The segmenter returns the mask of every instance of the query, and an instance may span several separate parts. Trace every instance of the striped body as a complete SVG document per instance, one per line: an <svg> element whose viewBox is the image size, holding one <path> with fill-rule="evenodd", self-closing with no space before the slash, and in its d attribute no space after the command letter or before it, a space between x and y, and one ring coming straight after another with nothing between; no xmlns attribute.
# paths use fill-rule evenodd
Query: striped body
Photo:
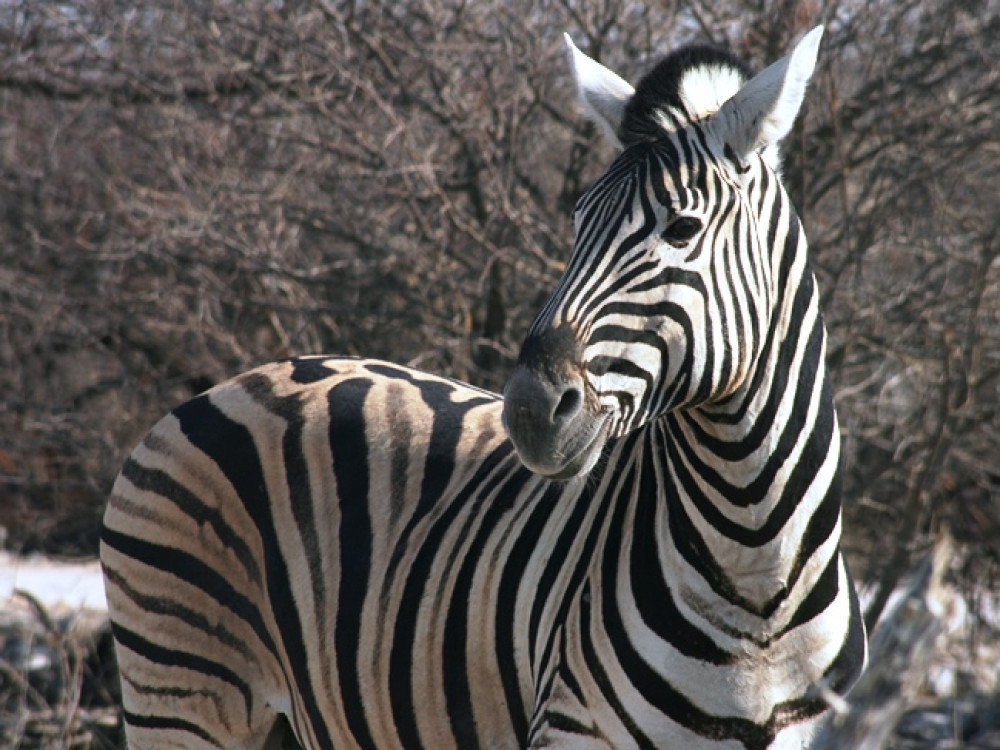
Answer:
<svg viewBox="0 0 1000 750"><path fill-rule="evenodd" d="M373 360L310 358L281 362L244 374L181 406L157 425L129 459L113 489L102 538L102 558L123 681L126 726L131 747L280 747L283 740L311 748L803 748L826 708L823 689L844 693L863 666L866 642L856 597L840 552L839 432L824 364L825 336L803 233L760 133L794 100L793 119L819 43L815 32L809 45L750 81L723 56L667 61L674 94L647 85L633 89L575 51L580 89L624 151L578 205L576 246L563 280L531 328L503 398L445 379Z"/></svg>

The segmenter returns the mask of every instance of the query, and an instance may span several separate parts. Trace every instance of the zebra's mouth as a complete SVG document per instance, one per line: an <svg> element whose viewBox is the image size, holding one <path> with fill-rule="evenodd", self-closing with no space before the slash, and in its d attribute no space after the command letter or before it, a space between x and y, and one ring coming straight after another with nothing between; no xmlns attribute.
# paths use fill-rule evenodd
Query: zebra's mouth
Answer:
<svg viewBox="0 0 1000 750"><path fill-rule="evenodd" d="M602 412L595 417L581 447L575 439L570 450L559 451L563 455L570 455L557 469L550 466L542 467L524 462L527 467L546 479L564 481L587 473L594 467L607 440L611 420L607 413Z"/></svg>

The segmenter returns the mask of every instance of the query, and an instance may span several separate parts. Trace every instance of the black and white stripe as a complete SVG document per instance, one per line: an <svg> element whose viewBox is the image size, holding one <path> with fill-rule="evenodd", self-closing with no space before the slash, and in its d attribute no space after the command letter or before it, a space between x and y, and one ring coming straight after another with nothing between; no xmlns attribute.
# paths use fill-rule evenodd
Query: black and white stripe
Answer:
<svg viewBox="0 0 1000 750"><path fill-rule="evenodd" d="M581 95L623 152L578 204L576 246L562 281L530 330L504 397L374 359L308 358L280 362L246 373L188 402L163 419L129 457L112 492L102 538L102 560L122 676L126 728L131 748L280 747L282 741L310 748L518 748L803 747L826 708L820 687L842 694L856 678L865 658L864 626L840 549L839 440L830 384L824 369L825 335L801 226L779 181L770 120L794 118L815 57L817 33L751 82L726 55L690 49L666 61L636 90L572 48ZM701 91L715 84L739 91Z"/></svg>

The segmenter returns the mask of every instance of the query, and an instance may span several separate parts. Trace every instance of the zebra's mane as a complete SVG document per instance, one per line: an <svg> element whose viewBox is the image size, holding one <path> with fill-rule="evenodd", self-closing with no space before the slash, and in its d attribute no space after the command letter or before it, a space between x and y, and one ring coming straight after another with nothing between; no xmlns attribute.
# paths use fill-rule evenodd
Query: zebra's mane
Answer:
<svg viewBox="0 0 1000 750"><path fill-rule="evenodd" d="M716 111L750 79L752 73L745 64L724 49L706 45L690 45L677 50L668 55L640 80L633 96L626 106L619 134L622 144L626 146L641 142L657 140L668 132L705 117Z"/></svg>

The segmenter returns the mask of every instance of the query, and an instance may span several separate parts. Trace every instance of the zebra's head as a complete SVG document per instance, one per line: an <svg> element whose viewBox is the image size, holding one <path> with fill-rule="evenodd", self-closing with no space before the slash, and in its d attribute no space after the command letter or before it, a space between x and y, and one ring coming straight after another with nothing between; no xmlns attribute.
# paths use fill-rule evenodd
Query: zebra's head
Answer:
<svg viewBox="0 0 1000 750"><path fill-rule="evenodd" d="M779 181L778 147L796 118L815 64L822 28L809 32L791 53L753 78L727 53L707 47L688 47L667 57L634 88L616 74L580 52L566 36L580 97L590 116L621 151L609 169L580 199L574 212L575 248L559 285L530 328L515 369L505 388L503 416L506 429L524 465L551 478L568 478L591 470L607 440L622 436L674 408L718 406L748 385L784 292L775 285L784 244L774 238L780 226L796 220Z"/></svg>

